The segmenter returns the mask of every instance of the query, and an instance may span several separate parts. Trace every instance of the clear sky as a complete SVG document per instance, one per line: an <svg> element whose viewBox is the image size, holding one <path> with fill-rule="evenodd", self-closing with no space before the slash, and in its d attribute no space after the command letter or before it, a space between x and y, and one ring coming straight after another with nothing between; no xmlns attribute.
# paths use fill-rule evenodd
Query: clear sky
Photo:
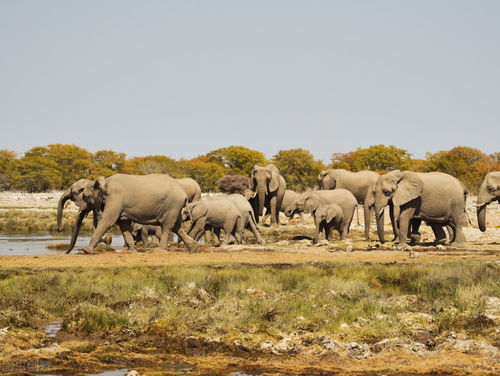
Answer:
<svg viewBox="0 0 500 376"><path fill-rule="evenodd" d="M74 143L90 150L111 149L133 156L156 154L189 158L223 146L240 145L263 151L269 158L279 150L300 147L308 149L318 158L328 160L332 152L344 152L375 144L392 144L408 150L416 157L461 145L476 147L488 153L500 151L500 0L417 0L411 1L391 0L298 1L288 0L209 1L43 0L0 0L0 147L23 153L32 147L52 143Z"/></svg>

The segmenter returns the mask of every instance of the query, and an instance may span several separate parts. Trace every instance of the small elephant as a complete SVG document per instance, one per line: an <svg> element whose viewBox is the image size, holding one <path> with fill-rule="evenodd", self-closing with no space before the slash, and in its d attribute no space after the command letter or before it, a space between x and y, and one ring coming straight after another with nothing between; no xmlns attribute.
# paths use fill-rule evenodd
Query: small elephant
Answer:
<svg viewBox="0 0 500 376"><path fill-rule="evenodd" d="M240 212L242 220L242 225L244 229L247 229L253 233L257 240L260 245L265 243L260 234L258 230L254 212L250 203L243 195L236 193L224 197L233 202Z"/></svg>
<svg viewBox="0 0 500 376"><path fill-rule="evenodd" d="M206 231L212 229L224 229L225 235L223 244L229 244L230 235L233 235L239 245L241 242L243 227L243 222L240 210L236 207L232 201L220 198L214 198L200 201L188 204L183 211L183 219L189 219L192 225L189 233L197 242Z"/></svg>
<svg viewBox="0 0 500 376"><path fill-rule="evenodd" d="M336 204L331 204L327 205L320 205L314 213L314 219L316 227L316 237L314 240L315 244L319 239L319 235L323 232L326 240L331 240L332 234L332 230L335 229L339 232L341 241L342 240L346 239L347 235L344 224L345 221L342 209Z"/></svg>
<svg viewBox="0 0 500 376"><path fill-rule="evenodd" d="M355 197L359 205L363 205L364 212L365 234L365 238L369 241L370 235L370 221L373 214L373 201L371 197L373 189L380 175L373 171L365 170L357 172L353 172L342 169L330 169L321 172L318 177L318 187L322 190L331 190L341 188L349 190Z"/></svg>
<svg viewBox="0 0 500 376"><path fill-rule="evenodd" d="M250 189L257 193L257 207L254 209L257 223L259 223L259 216L264 215L264 206L271 215L271 225L279 225L279 208L281 207L286 188L286 184L285 179L281 176L277 167L273 163L263 167L255 165L251 171L250 184Z"/></svg>
<svg viewBox="0 0 500 376"><path fill-rule="evenodd" d="M391 202L394 209L394 217L399 226L399 247L405 247L408 242L408 234L414 227L418 233L418 226L412 224L416 220L422 220L435 225L444 226L449 225L453 232L450 244L461 247L466 239L462 231L465 208L465 194L463 185L455 178L448 174L438 172L420 173L409 171L403 172L396 170L384 175L380 176L376 184L374 202L376 214L379 218L383 213L383 208ZM379 239L383 242L383 226L378 226ZM433 230L438 229L434 225Z"/></svg>
<svg viewBox="0 0 500 376"><path fill-rule="evenodd" d="M484 179L479 189L476 206L477 210L478 227L482 232L486 231L486 207L492 202L497 200L500 205L500 171L495 171L487 174Z"/></svg>
<svg viewBox="0 0 500 376"><path fill-rule="evenodd" d="M132 224L132 228L131 232L135 242L141 241L145 246L148 242L148 237L152 235L152 242L158 246L160 241L161 235L161 227L153 225L144 225L133 222Z"/></svg>
<svg viewBox="0 0 500 376"><path fill-rule="evenodd" d="M285 212L286 216L290 216L295 212L310 212L314 216L317 209L322 205L337 204L342 210L344 219L340 232L343 239L348 235L354 212L357 203L356 199L352 193L345 189L334 189L336 190L318 191L310 191L303 194L300 198L289 205Z"/></svg>
<svg viewBox="0 0 500 376"><path fill-rule="evenodd" d="M285 213L286 208L296 200L300 197L301 194L296 192L292 190L285 190L285 192L283 198L282 203L279 208L279 212ZM305 224L305 220L303 211L298 214L300 218L301 224ZM270 215L270 212L266 210L266 212L262 220L262 223L265 223L267 219ZM288 223L290 223L290 220L293 219L294 215L298 213L293 213L292 212L292 216L289 218Z"/></svg>

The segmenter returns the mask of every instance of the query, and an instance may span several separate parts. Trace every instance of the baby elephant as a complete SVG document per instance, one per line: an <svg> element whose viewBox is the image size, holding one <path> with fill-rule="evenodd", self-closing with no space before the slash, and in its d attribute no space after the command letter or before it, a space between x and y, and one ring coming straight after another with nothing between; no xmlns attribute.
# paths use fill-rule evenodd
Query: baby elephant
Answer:
<svg viewBox="0 0 500 376"><path fill-rule="evenodd" d="M132 230L131 232L135 242L142 241L145 247L148 242L148 238L151 234L152 238L152 242L158 246L161 238L161 227L154 225L143 225L138 223L132 222Z"/></svg>
<svg viewBox="0 0 500 376"><path fill-rule="evenodd" d="M336 204L331 204L327 205L320 205L314 213L314 217L316 228L316 235L315 242L319 241L319 236L321 232L324 232L325 238L330 241L332 236L332 230L334 229L338 231L340 235L340 239L343 240L347 238L347 232L345 226L345 220L342 209Z"/></svg>
<svg viewBox="0 0 500 376"><path fill-rule="evenodd" d="M241 244L243 225L242 217L239 209L230 200L224 199L209 199L188 204L183 211L183 219L189 219L191 222L191 227L189 235L198 241L206 230L213 229L215 230L223 228L225 234L223 245L229 244L230 235L233 235L239 245Z"/></svg>

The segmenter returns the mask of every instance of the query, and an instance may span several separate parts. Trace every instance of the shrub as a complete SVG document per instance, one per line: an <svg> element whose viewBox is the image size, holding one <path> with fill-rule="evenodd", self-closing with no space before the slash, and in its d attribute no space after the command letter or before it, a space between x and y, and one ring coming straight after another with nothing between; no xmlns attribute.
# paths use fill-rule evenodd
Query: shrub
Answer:
<svg viewBox="0 0 500 376"><path fill-rule="evenodd" d="M242 193L249 188L250 181L248 177L240 175L226 175L218 181L218 187L221 192L230 193Z"/></svg>

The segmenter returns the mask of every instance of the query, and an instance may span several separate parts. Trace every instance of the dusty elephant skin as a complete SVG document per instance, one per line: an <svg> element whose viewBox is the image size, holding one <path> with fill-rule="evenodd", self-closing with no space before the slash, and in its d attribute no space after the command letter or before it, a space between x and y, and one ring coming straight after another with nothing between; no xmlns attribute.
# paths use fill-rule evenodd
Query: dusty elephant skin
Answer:
<svg viewBox="0 0 500 376"><path fill-rule="evenodd" d="M284 179L280 174L278 169L274 164L270 164L264 167L258 166L254 166L251 172L250 181L250 189L256 192L257 198L257 208L254 207L255 215L258 223L260 217L264 215L264 206L271 216L271 225L279 225L279 209L282 203L286 188L286 183Z"/></svg>
<svg viewBox="0 0 500 376"><path fill-rule="evenodd" d="M476 206L477 208L477 213L478 227L482 232L486 231L486 208L492 201L497 200L500 204L500 171L495 171L487 174L484 179L479 189Z"/></svg>

